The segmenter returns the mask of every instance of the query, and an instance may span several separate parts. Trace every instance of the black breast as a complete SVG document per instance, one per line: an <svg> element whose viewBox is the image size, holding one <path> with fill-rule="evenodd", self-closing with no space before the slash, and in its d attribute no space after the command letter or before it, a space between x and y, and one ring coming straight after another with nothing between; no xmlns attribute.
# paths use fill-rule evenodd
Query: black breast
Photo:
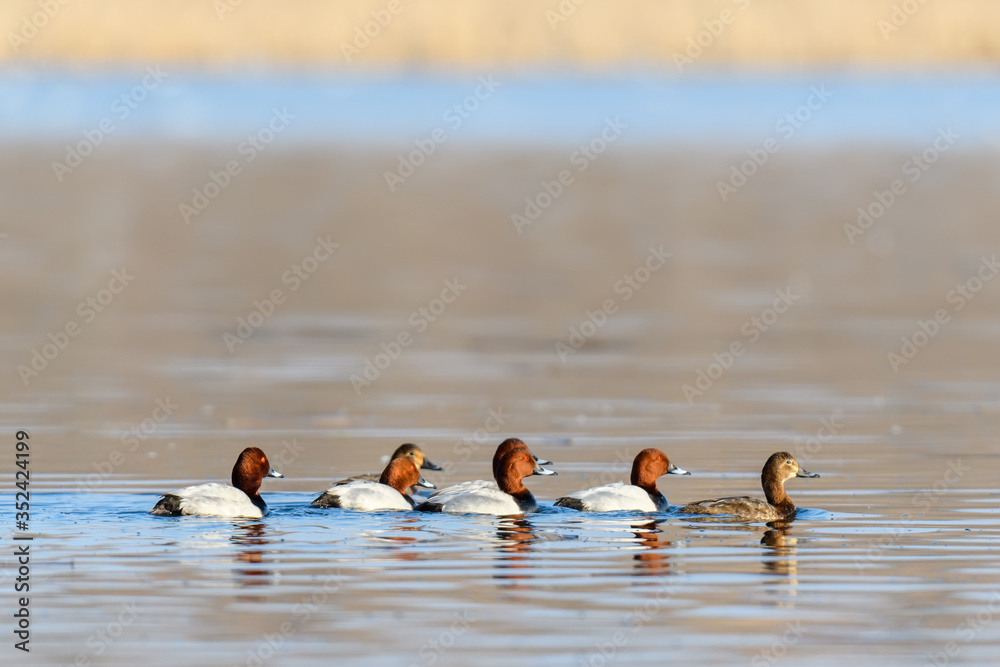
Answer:
<svg viewBox="0 0 1000 667"><path fill-rule="evenodd" d="M538 507L536 500L530 492L526 492L525 494L518 496L514 496L520 510L525 513L528 513L536 511Z"/></svg>
<svg viewBox="0 0 1000 667"><path fill-rule="evenodd" d="M339 496L324 492L311 503L311 507L341 507Z"/></svg>
<svg viewBox="0 0 1000 667"><path fill-rule="evenodd" d="M251 502L260 509L262 514L267 514L268 510L265 502L261 496L258 494L254 497L250 498Z"/></svg>
<svg viewBox="0 0 1000 667"><path fill-rule="evenodd" d="M443 509L443 504L435 502L429 500L421 503L413 508L417 511L428 512L441 512Z"/></svg>
<svg viewBox="0 0 1000 667"><path fill-rule="evenodd" d="M180 505L181 499L179 496L171 494L165 494L154 506L149 513L154 515L165 516L178 516L182 514Z"/></svg>
<svg viewBox="0 0 1000 667"><path fill-rule="evenodd" d="M583 503L580 499L571 497L559 498L554 504L556 506L567 507L575 510L584 511L585 507Z"/></svg>

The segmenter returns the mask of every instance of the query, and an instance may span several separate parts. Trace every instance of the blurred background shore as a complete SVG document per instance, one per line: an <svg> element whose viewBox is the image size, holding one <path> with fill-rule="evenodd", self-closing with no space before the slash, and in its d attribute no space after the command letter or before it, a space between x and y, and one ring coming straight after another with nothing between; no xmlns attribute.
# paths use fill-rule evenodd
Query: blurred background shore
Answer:
<svg viewBox="0 0 1000 667"><path fill-rule="evenodd" d="M521 67L526 66L609 68L653 66L682 70L689 60L735 67L934 66L996 61L1000 51L1000 4L989 0L836 0L667 0L505 0L441 0L433 3L410 0L292 0L278 3L261 0L8 0L0 5L0 24L5 35L0 57L7 62L29 60L83 64L156 61L212 67L270 65L320 66L364 64L403 68Z"/></svg>

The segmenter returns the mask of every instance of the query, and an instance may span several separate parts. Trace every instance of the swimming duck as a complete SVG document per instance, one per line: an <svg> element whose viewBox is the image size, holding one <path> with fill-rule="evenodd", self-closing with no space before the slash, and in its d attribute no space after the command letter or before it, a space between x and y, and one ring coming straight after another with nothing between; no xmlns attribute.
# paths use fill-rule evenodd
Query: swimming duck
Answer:
<svg viewBox="0 0 1000 667"><path fill-rule="evenodd" d="M520 438L507 438L496 448L492 461L493 480L472 480L459 483L437 493L447 492L451 494L465 493L485 488L495 491L499 490L496 480L499 476L501 459L511 451L520 450L527 451L540 466L552 465L552 462L538 457L531 453L526 444ZM542 468L547 471L538 474L557 474Z"/></svg>
<svg viewBox="0 0 1000 667"><path fill-rule="evenodd" d="M795 477L810 478L817 478L821 476L803 469L789 452L776 452L769 457L761 472L761 482L766 500L750 497L731 497L700 501L686 505L680 511L687 514L731 515L742 520L759 521L775 521L793 516L797 509L785 492L784 482Z"/></svg>
<svg viewBox="0 0 1000 667"><path fill-rule="evenodd" d="M282 478L282 474L272 469L264 452L258 447L248 447L241 452L232 471L232 486L216 483L210 483L188 487L163 495L149 513L162 516L194 515L232 517L261 518L269 510L258 492L264 477Z"/></svg>
<svg viewBox="0 0 1000 667"><path fill-rule="evenodd" d="M634 459L631 471L631 484L617 482L572 493L558 499L554 505L584 511L600 512L633 510L640 511L662 511L668 508L667 500L658 489L656 485L657 479L664 474L689 475L688 472L675 466L660 449L648 448L639 452Z"/></svg>
<svg viewBox="0 0 1000 667"><path fill-rule="evenodd" d="M496 484L483 480L465 482L431 494L427 500L415 508L420 511L456 513L471 513L501 515L512 515L535 511L538 506L536 500L523 483L523 478L532 475L553 475L558 474L540 466L523 442L511 444L506 441L501 445L506 451L495 468Z"/></svg>
<svg viewBox="0 0 1000 667"><path fill-rule="evenodd" d="M347 509L366 511L387 510L411 510L415 501L406 493L410 487L416 485L428 488L437 488L433 484L423 479L415 462L409 456L391 459L377 482L365 479L359 479L346 483L335 484L313 501L311 505L315 507L337 507Z"/></svg>
<svg viewBox="0 0 1000 667"><path fill-rule="evenodd" d="M393 460L403 458L411 460L418 469L437 471L444 470L441 466L435 464L425 457L424 453L418 445L411 443L405 443L396 448L390 458L390 462ZM376 473L367 473L353 476L334 482L334 485L346 484L354 481L363 480L378 482L382 474Z"/></svg>

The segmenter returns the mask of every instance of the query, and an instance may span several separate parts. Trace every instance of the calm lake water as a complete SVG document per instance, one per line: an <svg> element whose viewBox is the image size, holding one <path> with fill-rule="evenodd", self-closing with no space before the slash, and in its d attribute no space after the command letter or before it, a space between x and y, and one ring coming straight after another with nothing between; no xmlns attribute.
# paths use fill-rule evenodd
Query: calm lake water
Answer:
<svg viewBox="0 0 1000 667"><path fill-rule="evenodd" d="M570 129L547 138L480 115L455 132L392 190L385 178L434 126L462 84L360 85L363 102L345 126L294 124L248 160L234 128L210 137L232 107L233 127L258 132L234 88L263 111L284 99L319 100L311 87L229 86L216 99L203 83L174 79L167 105L201 133L172 127L152 98L136 130L112 134L59 180L52 166L82 130L101 120L105 92L128 91L130 83L19 80L7 75L7 115L24 133L6 135L0 166L0 270L3 430L0 578L7 617L3 664L214 665L621 665L677 663L713 665L989 665L1000 655L1000 490L998 484L1000 281L994 281L1000 168L989 102L997 85L983 76L927 84L894 78L897 102L885 101L869 81L848 81L799 133L787 138L773 126L821 76L761 91L737 125L685 135L656 126L655 100L667 97L693 117L699 109L733 109L747 82L718 80L641 95L571 84ZM502 518L316 510L306 505L335 478L376 470L399 443L415 440L446 471L426 475L440 487L487 476L494 446L510 435L522 438L560 474L526 481L544 508L526 517ZM659 482L672 505L721 495L760 494L759 470L770 453L787 449L820 478L787 483L800 515L786 525L733 524L662 513L589 515L551 506L566 492L623 479L636 452L652 445L693 474ZM258 521L149 517L158 494L192 483L226 479L239 450L260 445L286 478L263 483L271 514ZM14 433L31 433L31 654L12 649ZM620 109L645 119L580 169L573 156ZM773 134L782 146L723 198L718 186ZM542 85L511 82L511 104L526 115ZM365 108L390 116L384 138L365 133ZM419 97L426 113L406 131L402 109ZM57 120L55 100L91 100ZM849 118L863 118L869 129L852 134ZM541 127L559 117L543 104ZM898 100L919 101L904 119ZM870 140L878 122L890 139ZM958 138L935 142L950 125ZM555 195L561 170L572 176Z"/></svg>

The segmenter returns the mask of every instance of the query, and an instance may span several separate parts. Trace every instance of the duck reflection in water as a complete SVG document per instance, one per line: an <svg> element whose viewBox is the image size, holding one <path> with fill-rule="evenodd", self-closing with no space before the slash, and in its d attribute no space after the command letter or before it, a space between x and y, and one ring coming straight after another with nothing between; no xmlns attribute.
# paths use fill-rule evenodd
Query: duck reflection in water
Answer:
<svg viewBox="0 0 1000 667"><path fill-rule="evenodd" d="M762 548L762 562L763 566L762 575L777 575L783 579L776 581L770 580L767 585L774 586L773 592L789 597L794 597L797 593L797 571L798 567L797 554L797 538L791 535L791 525L794 520L784 520L767 523L768 529L763 535L760 541Z"/></svg>
<svg viewBox="0 0 1000 667"><path fill-rule="evenodd" d="M380 541L391 551L390 556L393 560L408 561L418 561L418 555L415 550L404 548L416 546L417 536L405 534L400 535L378 534L374 537ZM422 524L418 518L402 518L391 526L391 530L404 533L422 530Z"/></svg>
<svg viewBox="0 0 1000 667"><path fill-rule="evenodd" d="M660 540L661 532L655 519L632 524L633 533L637 539L636 543L640 551L633 556L635 563L635 574L646 575L666 574L670 566L669 561L668 550L672 545L671 541Z"/></svg>
<svg viewBox="0 0 1000 667"><path fill-rule="evenodd" d="M253 523L234 523L234 532L230 539L232 543L238 546L234 559L238 564L262 564L262 547L268 543L265 523L255 522ZM268 585L271 583L271 574L267 568L239 567L235 570L240 586L245 587Z"/></svg>
<svg viewBox="0 0 1000 667"><path fill-rule="evenodd" d="M497 548L498 552L497 567L499 571L494 574L494 578L505 581L504 587L515 589L524 589L528 587L520 581L533 577L527 570L530 566L530 558L529 553L536 538L532 524L525 518L504 517L500 519L497 528Z"/></svg>

